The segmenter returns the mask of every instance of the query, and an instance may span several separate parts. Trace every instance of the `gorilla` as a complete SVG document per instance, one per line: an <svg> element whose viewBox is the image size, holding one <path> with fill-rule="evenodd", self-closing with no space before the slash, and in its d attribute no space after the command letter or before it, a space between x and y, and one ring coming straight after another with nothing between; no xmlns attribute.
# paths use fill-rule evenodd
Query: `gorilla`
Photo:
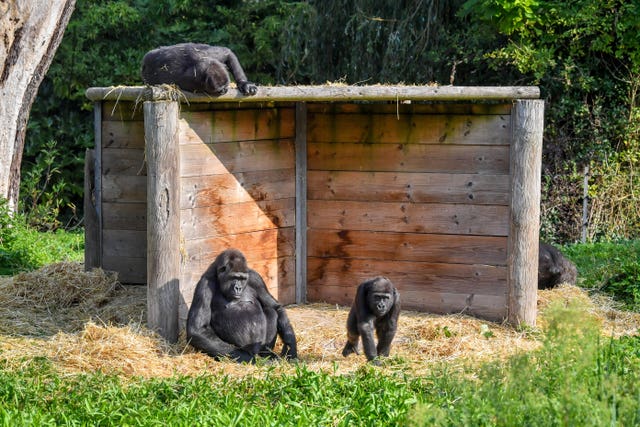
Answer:
<svg viewBox="0 0 640 427"><path fill-rule="evenodd" d="M230 80L227 67L231 70L240 92L245 95L253 95L257 93L257 86L253 83L249 82L236 56L229 48L192 43L183 43L170 46L164 46L150 51L143 57L141 74L144 82L151 85L162 84L175 84L185 91L205 93L214 96L220 96L227 92Z"/></svg>
<svg viewBox="0 0 640 427"><path fill-rule="evenodd" d="M272 352L278 335L284 343L280 356L289 359L297 359L297 344L295 335L285 310L268 291L262 278L257 272L247 267L245 256L238 249L227 249L218 255L202 276L197 285L187 319L187 339L192 346L217 359L228 357L239 362L254 362L257 356L272 358L278 356Z"/></svg>
<svg viewBox="0 0 640 427"><path fill-rule="evenodd" d="M575 285L577 276L577 270L575 265L569 260L557 249L551 245L541 242L540 241L539 248L538 283L538 289L550 289L561 283L567 283Z"/></svg>
<svg viewBox="0 0 640 427"><path fill-rule="evenodd" d="M399 293L389 279L383 276L379 276L361 283L358 287L355 298L350 310L347 321L347 334L348 340L341 354L345 357L352 353L358 354L358 340L361 336L366 359L374 364L379 365L378 356L389 356L391 344L396 332L398 319L400 312L400 306ZM374 328L378 339L377 347L373 337Z"/></svg>

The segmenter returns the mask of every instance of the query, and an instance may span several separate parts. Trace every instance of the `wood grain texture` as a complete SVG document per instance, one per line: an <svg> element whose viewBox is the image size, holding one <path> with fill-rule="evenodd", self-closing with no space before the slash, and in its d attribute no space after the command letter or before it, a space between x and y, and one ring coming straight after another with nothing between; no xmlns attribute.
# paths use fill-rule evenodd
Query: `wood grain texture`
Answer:
<svg viewBox="0 0 640 427"><path fill-rule="evenodd" d="M176 342L178 337L178 305L180 266L180 231L179 186L178 103L169 101L163 102L144 102L146 146L145 156L148 166L147 195L147 260L148 300L147 321L149 328L156 331L170 342Z"/></svg>
<svg viewBox="0 0 640 427"><path fill-rule="evenodd" d="M330 230L313 228L308 230L308 255L314 257L356 259L354 258L396 261L407 261L454 264L481 264L497 266L507 266L507 237L496 237L405 233L390 231L379 232L346 230Z"/></svg>
<svg viewBox="0 0 640 427"><path fill-rule="evenodd" d="M186 126L199 137L201 141L206 143L269 140L294 138L295 121L293 108L264 108L262 109L224 110L202 111L186 111L181 113L181 127ZM181 140L181 144L198 143L196 138Z"/></svg>
<svg viewBox="0 0 640 427"><path fill-rule="evenodd" d="M217 97L187 92L178 93L166 90L159 86L105 87L88 88L84 94L93 101L114 100L128 101L149 100L180 100L186 103L221 103L233 101L237 103L315 101L330 102L365 101L391 101L400 103L408 100L425 101L500 101L518 99L537 99L540 95L539 87L532 86L438 86L380 85L350 86L346 85L319 85L315 86L259 86L257 94L250 96L243 95L236 89L232 88L225 94Z"/></svg>
<svg viewBox="0 0 640 427"><path fill-rule="evenodd" d="M508 321L515 325L525 324L531 326L535 325L537 310L537 263L531 260L538 260L540 207L540 185L543 132L544 102L540 100L522 100L514 103L513 133L513 145L511 153L512 189L510 210L511 214L508 253L509 253L509 308Z"/></svg>
<svg viewBox="0 0 640 427"><path fill-rule="evenodd" d="M376 172L342 171L315 171L308 171L308 199L367 201L392 202L480 204L508 205L510 193L509 175L426 173Z"/></svg>
<svg viewBox="0 0 640 427"><path fill-rule="evenodd" d="M273 200L278 199L295 197L295 169L282 169L255 171L239 172L232 174L223 174L199 176L189 176L181 179L181 209L196 208L244 202Z"/></svg>
<svg viewBox="0 0 640 427"><path fill-rule="evenodd" d="M462 173L503 174L509 174L509 146L484 146L397 144L334 143L308 142L308 170L376 171L403 172Z"/></svg>
<svg viewBox="0 0 640 427"><path fill-rule="evenodd" d="M184 238L188 240L195 238L220 236L287 227L295 226L295 202L293 198L268 201L237 203L233 204L183 210L181 214L181 230Z"/></svg>
<svg viewBox="0 0 640 427"><path fill-rule="evenodd" d="M180 175L184 177L266 170L283 169L291 169L295 167L294 140L267 140L255 142L251 141L232 143L202 144L192 144L182 145L180 149Z"/></svg>
<svg viewBox="0 0 640 427"><path fill-rule="evenodd" d="M390 114L330 114L310 113L308 119L308 140L314 142L347 142L405 144L463 144L486 145L508 145L510 140L510 115L504 115L443 115L407 114L402 115Z"/></svg>
<svg viewBox="0 0 640 427"><path fill-rule="evenodd" d="M340 201L308 200L308 222L310 228L319 228L341 230L393 231L399 232L495 236L508 236L508 228L509 208L504 206L441 204L384 203Z"/></svg>

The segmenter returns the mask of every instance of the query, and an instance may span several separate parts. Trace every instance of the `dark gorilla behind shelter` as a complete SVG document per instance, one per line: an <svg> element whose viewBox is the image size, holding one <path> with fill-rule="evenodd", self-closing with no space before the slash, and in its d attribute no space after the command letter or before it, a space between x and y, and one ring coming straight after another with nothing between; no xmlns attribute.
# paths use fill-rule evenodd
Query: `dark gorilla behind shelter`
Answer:
<svg viewBox="0 0 640 427"><path fill-rule="evenodd" d="M550 289L562 283L566 283L575 285L577 277L577 269L574 263L568 259L556 248L552 245L540 242L539 249L538 284L538 289Z"/></svg>
<svg viewBox="0 0 640 427"><path fill-rule="evenodd" d="M257 272L247 267L246 259L240 251L235 249L228 249L219 254L203 275L197 285L187 319L187 339L192 346L216 358L229 357L239 362L253 362L257 356L268 357L275 357L273 350L278 335L283 340L281 356L287 358L297 358L297 345L295 335L285 310L268 291L262 278Z"/></svg>

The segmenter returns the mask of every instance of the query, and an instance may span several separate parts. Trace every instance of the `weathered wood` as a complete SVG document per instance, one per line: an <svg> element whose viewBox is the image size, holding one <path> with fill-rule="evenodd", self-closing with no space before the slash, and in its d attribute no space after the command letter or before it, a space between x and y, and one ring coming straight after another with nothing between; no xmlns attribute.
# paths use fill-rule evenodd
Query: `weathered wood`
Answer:
<svg viewBox="0 0 640 427"><path fill-rule="evenodd" d="M145 231L147 228L147 204L143 202L135 203L121 203L103 202L103 230L130 230Z"/></svg>
<svg viewBox="0 0 640 427"><path fill-rule="evenodd" d="M308 254L312 257L352 258L440 263L463 264L481 264L499 266L507 266L507 255L506 251L507 237L451 235L405 233L391 231L379 232L343 230L308 229Z"/></svg>
<svg viewBox="0 0 640 427"><path fill-rule="evenodd" d="M181 122L193 132L197 134L202 142L208 143L217 142L232 142L282 139L293 138L295 125L294 112L293 108L266 108L262 109L223 110L188 112L181 112ZM194 139L188 139L180 143L201 143Z"/></svg>
<svg viewBox="0 0 640 427"><path fill-rule="evenodd" d="M181 213L181 229L184 239L219 236L286 227L295 227L295 200L291 198L257 202L250 202L222 205L184 210Z"/></svg>
<svg viewBox="0 0 640 427"><path fill-rule="evenodd" d="M407 114L402 115L390 114L325 114L315 113L309 115L307 140L314 142L350 142L403 144L464 144L487 145L508 145L510 141L510 115L441 115Z"/></svg>
<svg viewBox="0 0 640 427"><path fill-rule="evenodd" d="M513 124L513 139L511 153L512 186L510 227L508 249L509 258L508 321L514 325L536 325L537 295L537 267L539 239L540 192L542 142L543 130L544 102L540 100L519 100L514 103Z"/></svg>
<svg viewBox="0 0 640 427"><path fill-rule="evenodd" d="M437 203L490 204L497 205L508 205L510 194L509 175L461 174L433 173L371 172L347 171L308 171L308 199L392 202Z"/></svg>
<svg viewBox="0 0 640 427"><path fill-rule="evenodd" d="M104 148L134 148L143 150L145 146L144 133L144 121L102 121L102 142Z"/></svg>
<svg viewBox="0 0 640 427"><path fill-rule="evenodd" d="M453 264L366 259L330 258L320 258L308 257L308 284L309 290L314 287L341 286L353 289L364 280L379 275L387 276L400 290L428 290L441 292L489 295L506 295L507 273L507 268L503 266L491 266L475 264Z"/></svg>
<svg viewBox="0 0 640 427"><path fill-rule="evenodd" d="M266 170L295 168L294 140L266 140L256 142L251 141L247 142L188 145L181 145L180 151L181 177ZM190 136L182 134L181 138Z"/></svg>
<svg viewBox="0 0 640 427"><path fill-rule="evenodd" d="M540 92L538 87L530 86L499 87L433 86L387 86L377 85L365 86L322 85L318 86L259 86L257 94L252 96L244 96L237 90L232 88L224 95L215 97L171 90L166 90L159 86L115 87L96 87L87 89L86 96L92 100L117 100L127 101L172 99L190 103L207 102L213 103L234 101L239 102L262 102L329 101L334 102L357 101L390 101L401 102L409 100L424 101L436 101L503 100L539 98Z"/></svg>
<svg viewBox="0 0 640 427"><path fill-rule="evenodd" d="M492 103L430 103L429 104L409 102L401 103L396 102L378 103L324 103L307 102L307 109L309 113L335 114L393 114L397 116L406 114L459 115L510 115L512 107L511 102L498 104Z"/></svg>
<svg viewBox="0 0 640 427"><path fill-rule="evenodd" d="M365 202L308 200L308 222L310 228L321 228L337 230L347 230L394 231L398 232L498 236L507 236L509 229L508 221L509 215L509 208L505 206L445 204L380 203Z"/></svg>
<svg viewBox="0 0 640 427"><path fill-rule="evenodd" d="M176 342L178 337L178 304L180 268L180 234L179 186L178 122L179 106L176 101L144 102L146 146L146 158L148 166L147 217L147 238L148 326L171 342Z"/></svg>
<svg viewBox="0 0 640 427"><path fill-rule="evenodd" d="M102 110L102 102L94 102L94 148L94 181L93 186L95 202L94 203L96 217L95 219L98 230L95 236L98 250L97 257L98 266L102 266L102 256L104 248L103 243L103 231L102 212L103 192L102 188L103 166L103 155L101 125L100 119Z"/></svg>
<svg viewBox="0 0 640 427"><path fill-rule="evenodd" d="M117 203L142 203L146 204L147 191L147 187L146 167L145 170L145 175L116 175L112 173L103 176L102 181L102 199L104 203L114 202Z"/></svg>
<svg viewBox="0 0 640 427"><path fill-rule="evenodd" d="M99 234L102 233L98 223L98 217L96 209L95 184L95 161L93 148L85 150L84 173L84 198L83 202L84 212L84 222L85 230L84 239L85 243L84 252L84 262L85 270L88 271L101 265L100 260Z"/></svg>
<svg viewBox="0 0 640 427"><path fill-rule="evenodd" d="M307 255L307 182L307 114L306 103L301 102L296 104L295 115L295 140L296 162L295 189L296 193L295 197L296 203L295 212L296 234L296 280L295 303L305 303L307 299L307 267L306 263Z"/></svg>
<svg viewBox="0 0 640 427"><path fill-rule="evenodd" d="M107 255L105 254L102 259L102 269L109 271L116 271L118 274L118 279L121 283L128 284L146 284L147 280L146 267L146 257L137 257L113 255Z"/></svg>
<svg viewBox="0 0 640 427"><path fill-rule="evenodd" d="M432 292L422 289L415 291L400 290L403 309L422 311L438 314L452 314L463 313L498 322L504 321L506 295L488 295L462 294L443 292ZM348 306L352 303L355 293L355 286L349 288L328 285L322 288L315 287L309 289L309 300L319 302Z"/></svg>
<svg viewBox="0 0 640 427"><path fill-rule="evenodd" d="M240 172L232 174L226 174L185 177L181 179L181 209L203 207L244 202L272 200L286 198L295 196L295 169L285 169Z"/></svg>
<svg viewBox="0 0 640 427"><path fill-rule="evenodd" d="M102 152L102 176L112 175L142 176L147 175L147 163L145 157L145 151L141 149L123 149L105 148L101 150Z"/></svg>
<svg viewBox="0 0 640 427"><path fill-rule="evenodd" d="M147 242L146 235L146 231L136 230L107 230L103 230L103 241L104 243L103 256L113 256L134 257L138 257L142 258L146 257Z"/></svg>
<svg viewBox="0 0 640 427"><path fill-rule="evenodd" d="M466 173L509 174L509 146L428 145L408 144L329 143L320 143L308 142L308 170L348 170L402 172Z"/></svg>
<svg viewBox="0 0 640 427"><path fill-rule="evenodd" d="M143 107L143 102L134 102L119 100L114 101L103 101L103 108L101 117L103 122L108 122L112 121L117 122L136 121L143 122L144 118Z"/></svg>
<svg viewBox="0 0 640 427"><path fill-rule="evenodd" d="M201 238L185 240L183 247L183 260L202 272L215 258L221 252L229 248L237 248L241 250L250 264L266 259L296 256L294 227L286 227L232 235L228 235L212 238Z"/></svg>

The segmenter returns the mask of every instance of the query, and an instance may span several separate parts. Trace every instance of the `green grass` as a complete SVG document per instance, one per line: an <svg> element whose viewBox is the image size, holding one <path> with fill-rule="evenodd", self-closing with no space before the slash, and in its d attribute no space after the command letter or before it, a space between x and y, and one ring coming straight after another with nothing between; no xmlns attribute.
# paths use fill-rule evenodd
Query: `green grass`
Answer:
<svg viewBox="0 0 640 427"><path fill-rule="evenodd" d="M579 285L589 289L602 291L611 295L625 304L627 308L634 310L640 310L640 240L591 243L570 245L561 249L576 265L579 273Z"/></svg>
<svg viewBox="0 0 640 427"><path fill-rule="evenodd" d="M33 270L48 264L61 261L82 261L84 257L84 234L82 229L71 232L60 229L54 232L40 232L34 228L28 226L25 219L21 215L9 216L6 209L6 202L0 201L0 275L13 275L19 272Z"/></svg>
<svg viewBox="0 0 640 427"><path fill-rule="evenodd" d="M435 365L428 376L413 376L410 372L394 373L367 365L350 375L311 371L302 363L293 374L278 373L267 366L262 374L250 377L209 376L122 380L115 376L92 373L84 375L61 375L54 370L50 361L42 358L24 362L18 370L3 363L0 352L0 425L22 426L59 425L110 425L171 426L214 425L235 426L387 426L406 425L427 426L543 426L564 425L597 426L612 425L629 426L640 425L640 338L602 339L598 325L582 307L563 304L552 307L546 315L549 325L539 350L518 354L505 361L454 369L445 364Z"/></svg>
<svg viewBox="0 0 640 427"><path fill-rule="evenodd" d="M97 374L63 377L53 372L47 362L39 360L18 372L3 372L0 378L0 421L5 425L183 425L255 426L286 425L312 426L335 425L397 425L415 402L415 397L421 388L421 380L386 376L369 366L351 376L335 376L328 373L317 373L300 366L294 375L285 376L268 374L264 377L237 379L209 376L138 380L123 385L116 377Z"/></svg>
<svg viewBox="0 0 640 427"><path fill-rule="evenodd" d="M459 376L452 380L438 373L433 378L434 386L411 415L412 424L423 426L601 426L629 426L640 425L640 336L617 339L603 339L596 321L587 314L584 308L560 303L551 307L548 314L549 326L540 350L512 356L506 363L494 362L483 365L480 369L468 371L466 380Z"/></svg>
<svg viewBox="0 0 640 427"><path fill-rule="evenodd" d="M454 369L445 364L435 365L428 376L415 376L408 371L394 374L366 365L352 375L315 372L301 364L293 375L282 375L266 368L264 375L239 379L221 376L180 377L151 379L134 378L125 380L97 372L84 375L64 375L54 371L52 362L45 359L25 360L19 369L9 367L0 351L0 424L9 426L84 425L188 426L197 425L252 426L382 426L393 425L440 426L467 426L640 425L640 338L603 339L597 324L583 308L569 305L551 307L545 315L549 325L540 350L515 355L506 361ZM607 291L637 310L638 266L640 255L640 241L566 246L562 251L578 265L582 286ZM57 261L82 259L82 233L39 233L26 227L17 219L8 219L0 214L0 274L11 274ZM403 371L402 360L393 368Z"/></svg>

